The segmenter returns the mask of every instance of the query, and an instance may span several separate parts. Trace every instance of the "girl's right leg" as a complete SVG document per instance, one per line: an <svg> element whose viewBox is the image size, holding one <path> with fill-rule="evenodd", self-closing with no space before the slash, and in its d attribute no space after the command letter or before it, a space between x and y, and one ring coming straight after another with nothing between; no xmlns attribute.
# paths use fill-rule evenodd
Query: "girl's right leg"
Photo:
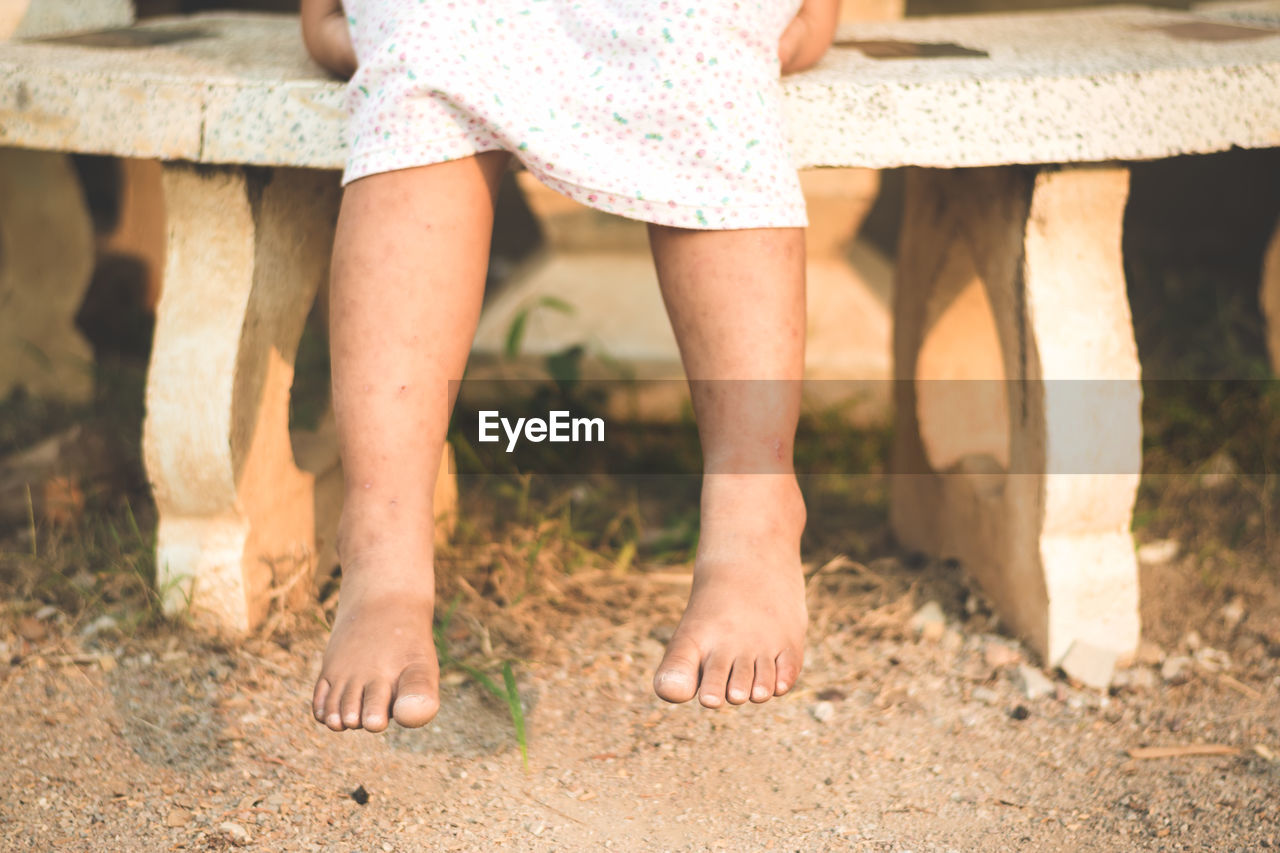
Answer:
<svg viewBox="0 0 1280 853"><path fill-rule="evenodd" d="M438 709L438 666L432 638L434 509L432 499L453 399L449 383L461 379L479 316L492 229L494 200L509 154L488 151L466 159L370 176L350 183L345 192L335 242L331 284L330 331L334 407L345 479L345 498L337 543L343 569L340 602L313 698L314 717L336 731L346 728L385 729L392 717L403 726L424 726Z"/></svg>

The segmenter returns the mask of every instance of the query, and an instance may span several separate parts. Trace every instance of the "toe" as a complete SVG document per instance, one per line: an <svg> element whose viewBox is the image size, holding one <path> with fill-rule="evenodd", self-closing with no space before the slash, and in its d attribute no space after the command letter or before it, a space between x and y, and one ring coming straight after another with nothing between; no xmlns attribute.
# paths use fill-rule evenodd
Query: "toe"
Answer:
<svg viewBox="0 0 1280 853"><path fill-rule="evenodd" d="M728 681L728 687L726 697L730 704L739 705L746 703L750 697L750 693L754 677L755 666L753 658L745 656L735 659Z"/></svg>
<svg viewBox="0 0 1280 853"><path fill-rule="evenodd" d="M361 702L363 691L363 684L353 680L347 684L344 689L340 703L340 714L341 722L345 728L355 729L360 727L361 719Z"/></svg>
<svg viewBox="0 0 1280 853"><path fill-rule="evenodd" d="M720 708L724 702L724 696L732 665L733 659L727 655L714 653L709 656L706 664L703 669L698 694L700 703L707 708Z"/></svg>
<svg viewBox="0 0 1280 853"><path fill-rule="evenodd" d="M653 679L653 687L656 694L667 702L680 703L691 700L697 691L700 662L700 654L696 644L683 636L675 636L671 641Z"/></svg>
<svg viewBox="0 0 1280 853"><path fill-rule="evenodd" d="M800 672L800 662L799 655L790 648L780 653L775 660L776 676L776 683L774 695L781 696L788 692L795 684Z"/></svg>
<svg viewBox="0 0 1280 853"><path fill-rule="evenodd" d="M774 659L767 656L762 656L756 660L754 670L755 675L753 685L751 689L751 701L755 703L761 703L766 701L774 695L776 684L776 671Z"/></svg>
<svg viewBox="0 0 1280 853"><path fill-rule="evenodd" d="M397 683L393 708L393 717L399 725L409 728L419 727L428 723L436 715L439 705L437 679L437 668L433 665L424 663L410 665L404 669Z"/></svg>
<svg viewBox="0 0 1280 853"><path fill-rule="evenodd" d="M317 721L323 723L325 720L326 701L331 689L331 685L327 678L321 677L317 681L313 694L313 715Z"/></svg>
<svg viewBox="0 0 1280 853"><path fill-rule="evenodd" d="M366 731L379 732L385 730L388 724L392 689L390 680L379 680L365 685L362 700L362 726Z"/></svg>
<svg viewBox="0 0 1280 853"><path fill-rule="evenodd" d="M334 681L328 691L323 712L324 716L323 722L333 731L343 731L343 726L340 705L344 690L344 682Z"/></svg>

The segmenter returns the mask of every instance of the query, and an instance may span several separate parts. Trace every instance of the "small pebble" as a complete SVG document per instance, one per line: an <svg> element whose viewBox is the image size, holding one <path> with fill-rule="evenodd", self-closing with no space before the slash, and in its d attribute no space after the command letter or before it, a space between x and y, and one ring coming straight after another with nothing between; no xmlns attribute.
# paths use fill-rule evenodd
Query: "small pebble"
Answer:
<svg viewBox="0 0 1280 853"><path fill-rule="evenodd" d="M1009 715L1012 719L1019 721L1027 719L1030 715L1030 710L1024 705L1019 704L1010 710Z"/></svg>
<svg viewBox="0 0 1280 853"><path fill-rule="evenodd" d="M945 629L945 615L939 603L935 600L930 600L923 605L912 617L909 623L910 628L918 634L922 634L931 626L937 626L936 633L939 639Z"/></svg>
<svg viewBox="0 0 1280 853"><path fill-rule="evenodd" d="M984 658L987 665L993 669L998 669L1021 662L1021 656L1017 651L1002 643L996 642L991 642L984 648Z"/></svg>
<svg viewBox="0 0 1280 853"><path fill-rule="evenodd" d="M1179 684L1186 682L1191 678L1194 666L1193 660L1187 656L1174 656L1166 659L1161 667L1160 673L1163 680L1168 683Z"/></svg>
<svg viewBox="0 0 1280 853"><path fill-rule="evenodd" d="M191 812L182 808L176 808L169 811L165 819L165 825L169 827L180 827L186 825L191 819Z"/></svg>
<svg viewBox="0 0 1280 853"><path fill-rule="evenodd" d="M1243 598L1238 595L1219 610L1219 615L1223 622L1228 632L1234 631L1235 629L1245 617L1245 611Z"/></svg>
<svg viewBox="0 0 1280 853"><path fill-rule="evenodd" d="M1165 656L1164 651L1161 646L1154 642L1149 640L1143 640L1140 643L1135 654L1135 662L1141 664L1148 666L1159 666L1163 661Z"/></svg>
<svg viewBox="0 0 1280 853"><path fill-rule="evenodd" d="M1056 691L1055 684L1039 670L1024 663L1019 665L1015 676L1015 680L1024 697L1031 701L1045 696L1053 695Z"/></svg>
<svg viewBox="0 0 1280 853"><path fill-rule="evenodd" d="M1231 668L1231 658L1225 651L1205 646L1197 650L1194 655L1194 660L1197 666L1208 672L1218 672L1227 670Z"/></svg>
<svg viewBox="0 0 1280 853"><path fill-rule="evenodd" d="M810 708L810 712L814 719L820 722L826 723L834 717L835 711L833 703L829 701L819 701Z"/></svg>
<svg viewBox="0 0 1280 853"><path fill-rule="evenodd" d="M1147 667L1136 667L1116 672L1112 680L1112 686L1120 690L1127 690L1133 692L1140 692L1153 689L1158 685L1159 680L1154 670Z"/></svg>
<svg viewBox="0 0 1280 853"><path fill-rule="evenodd" d="M982 702L989 705L994 704L998 701L998 694L990 688L980 685L972 689L971 696L973 700Z"/></svg>
<svg viewBox="0 0 1280 853"><path fill-rule="evenodd" d="M1139 562L1149 565L1159 565L1167 563L1176 558L1180 550L1180 545L1176 540L1167 539L1158 540L1144 544L1138 547L1136 555Z"/></svg>
<svg viewBox="0 0 1280 853"><path fill-rule="evenodd" d="M238 823L231 821L222 822L218 827L219 831L225 835L232 843L238 846L244 846L249 844L251 839L247 830Z"/></svg>

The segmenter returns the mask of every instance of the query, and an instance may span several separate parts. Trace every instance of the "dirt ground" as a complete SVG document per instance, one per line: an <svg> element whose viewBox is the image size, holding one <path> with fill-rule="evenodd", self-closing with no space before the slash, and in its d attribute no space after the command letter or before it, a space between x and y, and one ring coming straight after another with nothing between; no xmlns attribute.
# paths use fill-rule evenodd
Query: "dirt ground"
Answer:
<svg viewBox="0 0 1280 853"><path fill-rule="evenodd" d="M806 542L812 619L806 668L798 688L780 701L717 711L663 704L647 685L687 593L687 565L611 564L577 548L555 516L468 528L442 557L442 600L457 601L447 632L450 654L492 674L501 660L513 660L527 725L528 767L523 767L508 709L459 667L445 670L441 715L425 730L334 734L312 722L308 699L323 647L325 609L273 622L273 633L227 644L161 622L134 628L98 621L29 586L0 619L0 693L8 721L0 730L0 846L7 850L114 851L259 849L345 851L483 850L1259 850L1280 844L1280 583L1248 558L1266 555L1265 537L1247 540L1207 586L1202 541L1147 549L1145 626L1154 643L1108 694L1080 688L1058 676L1048 696L1027 698L1018 672L1029 655L999 630L957 567L894 552L882 525L883 477L867 476L848 486L807 485L816 520ZM1222 755L1134 759L1135 747L1220 746ZM491 486L467 485L463 510L500 517ZM946 627L918 633L910 620L926 600L942 605ZM20 583L15 550L30 546L17 534L6 541L3 580ZM592 504L590 484L561 494L571 504ZM637 497L628 514L662 520L663 514Z"/></svg>
<svg viewBox="0 0 1280 853"><path fill-rule="evenodd" d="M1223 181L1213 159L1135 170L1135 200L1202 170L1195 212L1223 228L1173 227L1169 205L1152 204L1128 226L1125 253L1146 376L1247 378L1233 385L1148 382L1143 483L1133 527L1143 561L1143 653L1106 693L1085 689L1050 671L1048 693L1030 699L1025 684L1038 663L999 628L959 567L899 551L886 531L884 436L828 431L856 476L806 481L811 623L805 673L791 696L760 706L711 710L663 704L648 683L684 601L697 521L690 484L550 483L533 495L528 481L464 477L460 530L440 556L439 618L453 660L443 673L442 713L423 730L333 734L312 721L308 702L336 597L330 582L307 613L275 617L253 638L217 641L161 619L151 587L154 522L137 456L144 349L132 353L134 375L116 395L96 336L106 444L124 459L97 472L106 479L43 494L43 510L0 529L0 851L191 851L648 850L1266 850L1280 846L1280 486L1276 478L1280 393L1264 362L1256 295L1259 249L1271 231L1247 232L1230 214L1261 192L1253 155L1236 183ZM0 402L0 458L55 433L85 414L21 400ZM509 710L473 674L496 678L510 660L527 728L528 765L523 764ZM912 618L933 601L946 620L918 632ZM1182 754L1151 758L1150 746Z"/></svg>

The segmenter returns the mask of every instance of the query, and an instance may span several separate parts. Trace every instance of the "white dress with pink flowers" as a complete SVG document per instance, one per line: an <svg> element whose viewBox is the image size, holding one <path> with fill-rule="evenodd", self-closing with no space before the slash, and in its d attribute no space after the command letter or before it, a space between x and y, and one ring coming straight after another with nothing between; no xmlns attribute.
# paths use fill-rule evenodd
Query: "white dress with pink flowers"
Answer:
<svg viewBox="0 0 1280 853"><path fill-rule="evenodd" d="M540 181L578 201L604 211L659 224L706 229L800 226L807 224L804 202L781 125L778 40L801 0L344 0L360 68L348 86L350 152L343 183L373 174L443 162L490 150L510 150Z"/></svg>

